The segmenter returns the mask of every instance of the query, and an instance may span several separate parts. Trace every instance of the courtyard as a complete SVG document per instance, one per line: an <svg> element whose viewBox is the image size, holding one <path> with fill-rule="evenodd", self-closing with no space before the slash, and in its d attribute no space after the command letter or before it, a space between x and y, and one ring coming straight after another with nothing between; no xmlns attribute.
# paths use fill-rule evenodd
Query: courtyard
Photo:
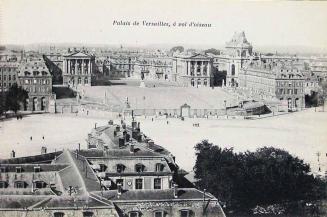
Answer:
<svg viewBox="0 0 327 217"><path fill-rule="evenodd" d="M230 148L233 147L235 151L255 150L257 148L265 146L272 146L286 150L311 164L313 171L317 172L320 165L322 171L327 170L327 129L326 125L327 121L327 112L315 112L313 108L300 112L253 120L235 119L222 120L212 119L195 119L191 118L184 121L179 119L159 117L152 120L152 117L136 117L136 120L141 122L141 130L158 144L166 148L176 156L176 160L180 167L191 172L195 162L194 147L196 143L206 139L213 143L222 147ZM46 146L49 152L65 148L74 149L78 149L78 143L80 143L82 148L86 148L86 140L87 134L96 126L107 125L108 119L88 116L67 114L37 114L24 117L22 120L11 119L0 121L0 145L1 147L0 158L9 158L11 150L15 150L17 157L28 155L40 154L42 146ZM194 127L192 123L199 123L199 127ZM320 153L319 163L317 153ZM114 122L119 123L119 119ZM131 120L125 120L129 123Z"/></svg>

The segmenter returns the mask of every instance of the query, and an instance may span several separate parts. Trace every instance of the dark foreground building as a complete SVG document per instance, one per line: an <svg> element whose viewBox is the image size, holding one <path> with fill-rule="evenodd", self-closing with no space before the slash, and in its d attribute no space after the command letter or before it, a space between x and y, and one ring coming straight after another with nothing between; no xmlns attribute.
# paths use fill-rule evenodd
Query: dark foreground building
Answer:
<svg viewBox="0 0 327 217"><path fill-rule="evenodd" d="M115 125L110 122L108 126L95 128L88 136L87 140L89 149L72 151L67 150L51 153L46 153L46 148L42 149L42 155L16 158L13 151L12 158L0 161L0 216L18 216L76 217L111 216L132 217L185 217L206 216L225 217L218 200L211 194L197 189L184 177L185 173L180 170L176 164L174 158L169 151L158 145L141 133L139 124L133 122L131 127L127 127L124 123L120 125Z"/></svg>

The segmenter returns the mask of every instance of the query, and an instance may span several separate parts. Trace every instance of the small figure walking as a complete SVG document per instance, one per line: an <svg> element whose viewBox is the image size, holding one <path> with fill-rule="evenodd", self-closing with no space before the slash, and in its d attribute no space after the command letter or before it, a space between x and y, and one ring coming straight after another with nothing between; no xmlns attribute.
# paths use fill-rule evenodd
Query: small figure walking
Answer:
<svg viewBox="0 0 327 217"><path fill-rule="evenodd" d="M30 140L32 141L32 136L30 136Z"/></svg>

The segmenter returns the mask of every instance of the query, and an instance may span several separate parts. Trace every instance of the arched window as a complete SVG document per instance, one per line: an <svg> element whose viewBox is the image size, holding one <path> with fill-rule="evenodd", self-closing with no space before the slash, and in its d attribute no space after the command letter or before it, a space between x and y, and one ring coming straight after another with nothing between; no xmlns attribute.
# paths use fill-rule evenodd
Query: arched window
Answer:
<svg viewBox="0 0 327 217"><path fill-rule="evenodd" d="M138 172L144 172L145 168L145 166L144 165L139 163L140 164L136 164L135 167L135 171Z"/></svg>

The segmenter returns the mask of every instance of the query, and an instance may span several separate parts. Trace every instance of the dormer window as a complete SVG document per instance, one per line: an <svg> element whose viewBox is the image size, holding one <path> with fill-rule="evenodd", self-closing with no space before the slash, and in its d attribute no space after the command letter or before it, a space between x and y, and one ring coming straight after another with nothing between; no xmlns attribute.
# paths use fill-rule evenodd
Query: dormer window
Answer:
<svg viewBox="0 0 327 217"><path fill-rule="evenodd" d="M121 173L124 172L125 168L126 168L125 165L121 164L117 164L116 167L116 169L117 173Z"/></svg>
<svg viewBox="0 0 327 217"><path fill-rule="evenodd" d="M0 181L0 189L3 188L7 188L8 185L6 181Z"/></svg>
<svg viewBox="0 0 327 217"><path fill-rule="evenodd" d="M39 173L41 171L40 166L35 166L34 169L34 173Z"/></svg>
<svg viewBox="0 0 327 217"><path fill-rule="evenodd" d="M160 211L162 210L158 211L154 211L154 217L164 217L164 213L165 215L164 211Z"/></svg>
<svg viewBox="0 0 327 217"><path fill-rule="evenodd" d="M63 217L66 215L62 212L55 212L53 215L53 217Z"/></svg>
<svg viewBox="0 0 327 217"><path fill-rule="evenodd" d="M6 171L6 167L0 167L0 171L1 173L5 173Z"/></svg>
<svg viewBox="0 0 327 217"><path fill-rule="evenodd" d="M180 211L180 217L191 217L191 215L192 211L187 209L184 209Z"/></svg>
<svg viewBox="0 0 327 217"><path fill-rule="evenodd" d="M142 164L136 164L135 167L135 171L138 172L144 172L145 168L146 167Z"/></svg>
<svg viewBox="0 0 327 217"><path fill-rule="evenodd" d="M25 182L23 181L17 181L14 183L14 187L17 188L25 188Z"/></svg>
<svg viewBox="0 0 327 217"><path fill-rule="evenodd" d="M164 165L161 163L157 163L156 166L156 172L162 172L164 168Z"/></svg>
<svg viewBox="0 0 327 217"><path fill-rule="evenodd" d="M20 167L16 167L16 173L21 173L22 172L22 168Z"/></svg>
<svg viewBox="0 0 327 217"><path fill-rule="evenodd" d="M129 212L128 215L130 217L139 217L140 215L140 213L136 211L131 211L133 212Z"/></svg>

